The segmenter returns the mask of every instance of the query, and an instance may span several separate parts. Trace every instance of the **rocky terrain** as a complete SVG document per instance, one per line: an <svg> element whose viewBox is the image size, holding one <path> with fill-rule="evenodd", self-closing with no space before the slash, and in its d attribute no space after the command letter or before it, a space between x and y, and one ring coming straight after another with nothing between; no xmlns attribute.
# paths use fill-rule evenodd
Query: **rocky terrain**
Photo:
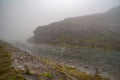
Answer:
<svg viewBox="0 0 120 80"><path fill-rule="evenodd" d="M100 71L96 69L96 73L93 75L88 74L77 69L72 66L65 64L60 64L46 58L34 55L35 54L31 54L25 51L21 50L17 48L12 45L2 41L0 41L0 43L0 60L1 62L4 57L8 57L6 56L2 56L7 53L5 52L6 53L1 52L1 50L2 52L4 47L4 50L9 52L8 54L12 55L11 56L11 60L13 61L8 60L10 61L10 66L13 66L12 71L17 74L16 76L14 73L12 78L12 74L11 77L7 70L5 72L7 73L5 73L1 70L4 69L2 65L7 63L8 62L0 63L0 68L1 66L0 73L0 77L1 75L0 79L3 80L109 80L108 78L104 78L100 76L99 72ZM18 76L18 73L20 75Z"/></svg>
<svg viewBox="0 0 120 80"><path fill-rule="evenodd" d="M105 13L96 14L73 18L69 18L59 22L52 23L48 25L38 27L34 32L34 36L29 39L27 41L32 43L15 43L14 41L13 45L3 41L0 41L0 80L120 80L120 63L119 65L120 59L120 27L120 6L117 7L112 9Z"/></svg>
<svg viewBox="0 0 120 80"><path fill-rule="evenodd" d="M62 21L52 23L48 25L42 26L39 27L35 29L34 34L35 35L28 40L28 41L33 43L40 44L44 43L45 44L49 44L60 45L69 46L69 45L73 46L77 46L81 48L85 47L86 48L98 48L104 50L120 50L120 32L120 6L113 8L107 12L106 13L102 13L90 15L80 17L70 18L66 19Z"/></svg>
<svg viewBox="0 0 120 80"><path fill-rule="evenodd" d="M75 66L77 69L85 71L92 74L95 72L95 67L100 68L102 75L110 77L110 79L115 80L119 80L120 78L120 63L119 65L120 59L120 6L113 8L106 12L97 14L83 16L71 18L64 19L63 21L55 22L48 25L40 26L39 27L35 29L34 34L29 40L28 38L28 42L33 43L38 45L33 46L28 50L30 50L34 53L38 54L36 55L47 57L47 58L55 60L61 63L69 64Z"/></svg>
<svg viewBox="0 0 120 80"><path fill-rule="evenodd" d="M100 72L101 75L105 77L109 77L112 80L119 80L120 78L120 74L119 76L120 70L120 63L119 65L120 59L120 52L118 51L110 51L95 49L89 49L83 48L79 49L81 48L68 47L56 46L44 44L39 45L33 44L25 44L27 45L20 43L16 43L15 45L22 49L25 49L33 53L38 56L43 56L41 57L47 58L57 63L72 65L73 66L79 70L80 70L89 74L94 75L96 68L98 68Z"/></svg>

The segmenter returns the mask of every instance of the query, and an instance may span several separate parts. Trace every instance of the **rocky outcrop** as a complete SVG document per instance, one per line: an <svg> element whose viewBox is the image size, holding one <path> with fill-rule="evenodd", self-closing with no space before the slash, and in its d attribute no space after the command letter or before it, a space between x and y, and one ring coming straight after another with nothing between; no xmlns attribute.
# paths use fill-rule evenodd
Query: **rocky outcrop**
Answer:
<svg viewBox="0 0 120 80"><path fill-rule="evenodd" d="M48 25L38 27L34 32L34 36L27 41L39 44L45 43L46 44L63 44L72 45L76 45L80 47L96 48L107 49L120 49L119 43L120 39L119 40L120 32L120 7L115 7L117 8L114 8L105 13L89 15L80 17L70 18L64 20L59 22L52 23Z"/></svg>

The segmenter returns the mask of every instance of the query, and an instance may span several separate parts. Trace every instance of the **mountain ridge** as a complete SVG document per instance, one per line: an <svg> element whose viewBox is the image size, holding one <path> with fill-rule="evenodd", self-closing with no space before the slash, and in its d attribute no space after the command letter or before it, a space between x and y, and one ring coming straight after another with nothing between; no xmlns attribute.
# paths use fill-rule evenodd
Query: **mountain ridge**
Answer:
<svg viewBox="0 0 120 80"><path fill-rule="evenodd" d="M120 26L120 6L116 7L111 9L107 12L106 13L94 14L81 17L73 18L68 18L62 21L49 24L50 25L41 26L35 29L34 34L34 36L27 40L30 42L36 43L39 44L60 44L75 45L81 47L95 48L110 49L108 50L115 49L120 49L119 43L118 43L120 40L120 32L119 34ZM114 42L114 44L110 44L113 42Z"/></svg>

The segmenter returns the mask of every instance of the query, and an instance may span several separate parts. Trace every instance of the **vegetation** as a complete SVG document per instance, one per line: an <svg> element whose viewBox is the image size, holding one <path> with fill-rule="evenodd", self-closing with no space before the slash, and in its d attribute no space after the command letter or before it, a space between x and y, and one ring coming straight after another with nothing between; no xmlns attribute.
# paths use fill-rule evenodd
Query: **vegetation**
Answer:
<svg viewBox="0 0 120 80"><path fill-rule="evenodd" d="M28 41L39 44L52 44L56 45L71 46L76 46L80 48L89 48L94 49L109 50L120 50L120 32L120 6L115 8L114 8L107 12L102 14L95 14L87 16L74 18L66 19L62 21L53 23L52 24L39 27L34 31L34 36L28 40Z"/></svg>
<svg viewBox="0 0 120 80"><path fill-rule="evenodd" d="M85 35L81 36L82 38L77 37L76 39L76 37L74 38L71 34L71 37L66 36L66 39L62 37L63 38L59 37L58 37L56 42L55 40L53 44L58 44L58 45L62 43L63 45L66 44L73 46L78 46L80 48L90 48L95 49L110 50L119 50L120 46L119 45L118 47L119 43L118 44L119 40L120 42L119 37L113 37L116 35L112 36L112 35L110 31L109 34L111 34L111 35L107 36L109 35L105 35L107 34L103 32L100 33L96 33L94 34L90 33L89 35ZM101 33L104 33L102 36ZM115 34L118 35L120 34ZM113 42L115 43L110 43Z"/></svg>
<svg viewBox="0 0 120 80"><path fill-rule="evenodd" d="M11 54L9 52L5 47L5 43L1 41L0 42L0 80L25 80L20 73L17 72L12 66L11 62L12 62L11 58Z"/></svg>
<svg viewBox="0 0 120 80"><path fill-rule="evenodd" d="M50 79L52 79L55 74L59 75L64 75L64 77L64 79L62 80L74 80L72 79L81 80L111 80L107 78L103 78L102 75L101 77L99 73L98 75L98 71L96 71L97 73L95 75L95 76L88 74L87 74L84 72L82 72L73 67L72 67L68 65L62 64L58 64L52 61L45 58L39 58L39 60L46 64L47 64L52 67L50 68L55 71L58 71L56 73L52 74L48 72L46 72L45 71L44 76ZM60 80L62 79L57 79ZM39 76L41 76L40 74ZM63 76L60 76L62 77L63 77Z"/></svg>
<svg viewBox="0 0 120 80"><path fill-rule="evenodd" d="M30 75L32 75L32 73L31 73L29 68L27 67L29 66L25 66L25 74Z"/></svg>
<svg viewBox="0 0 120 80"><path fill-rule="evenodd" d="M85 69L89 70L93 69L95 73L95 68L99 68L101 72L102 75L104 75L104 73L108 73L110 78L115 78L113 79L118 80L120 79L119 75L120 63L119 65L120 60L120 56L119 51L113 51L107 50L109 51L99 49L95 49L83 48L79 49L81 48L73 48L73 45L72 47L68 45L66 45L70 47L69 48L67 47L60 46L47 45L43 45L39 46L33 48L32 46L32 51L38 55L43 56L41 57L45 57L54 61L59 61L55 63L63 63L68 64L72 65L71 64L80 69L85 68ZM49 62L50 64L49 60L47 61L44 62ZM82 65L82 68L81 67Z"/></svg>
<svg viewBox="0 0 120 80"><path fill-rule="evenodd" d="M50 79L53 78L52 74L50 73L46 73L46 71L43 75L48 78Z"/></svg>
<svg viewBox="0 0 120 80"><path fill-rule="evenodd" d="M59 64L51 60L45 59L47 58L42 58L29 55L29 53L25 53L21 51L19 54L15 54L18 55L19 55L18 61L19 63L19 59L21 61L23 61L21 60L26 61L25 57L26 58L27 58L28 61L27 61L29 65L29 62L31 62L31 58L33 60L34 58L34 63L39 64L40 64L39 68L34 65L30 65L31 66L25 65L24 64L25 72L24 70L21 74L21 70L17 70L17 71L13 68L11 62L12 62L11 57L12 55L10 53L11 51L7 49L13 49L12 47L8 48L7 46L11 46L3 42L0 42L0 80L25 80L25 78L23 78L23 74L25 77L25 75L33 79L40 80L75 80L73 79L80 80L108 80L110 79L106 78L101 77L103 76L97 75L97 77L89 74L87 74L84 72L82 72L73 67L71 67L67 65ZM32 70L33 68L33 72L31 72ZM31 68L28 67L32 66L31 67ZM24 55L24 60L23 58ZM22 58L22 60L20 59Z"/></svg>

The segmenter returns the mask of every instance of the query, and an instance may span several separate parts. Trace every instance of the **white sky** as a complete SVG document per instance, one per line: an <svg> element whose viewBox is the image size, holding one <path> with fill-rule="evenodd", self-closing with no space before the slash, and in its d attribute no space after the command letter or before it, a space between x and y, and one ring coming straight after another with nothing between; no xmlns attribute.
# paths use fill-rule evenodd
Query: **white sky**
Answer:
<svg viewBox="0 0 120 80"><path fill-rule="evenodd" d="M104 12L115 6L119 5L120 4L120 0L0 0L0 38L2 38L10 40L20 40L29 38L32 34L33 30L35 30L35 28L41 25L45 25L50 23L53 22L61 20L68 17L80 16L88 14L98 13L100 12Z"/></svg>

